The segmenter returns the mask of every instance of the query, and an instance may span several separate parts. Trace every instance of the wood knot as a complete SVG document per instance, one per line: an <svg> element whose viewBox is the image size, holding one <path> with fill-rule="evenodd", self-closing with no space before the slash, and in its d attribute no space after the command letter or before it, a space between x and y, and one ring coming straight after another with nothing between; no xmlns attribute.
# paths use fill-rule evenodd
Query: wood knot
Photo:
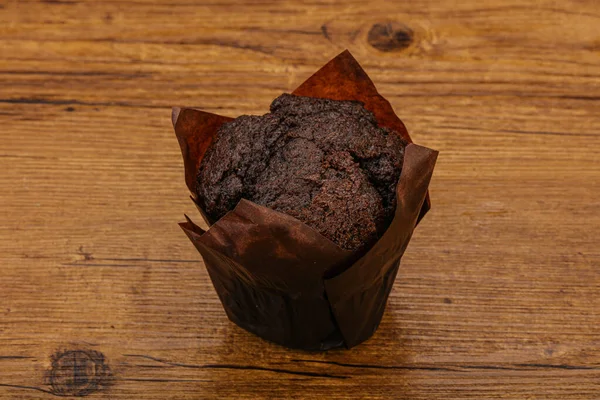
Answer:
<svg viewBox="0 0 600 400"><path fill-rule="evenodd" d="M67 350L67 351L56 353L52 358L52 365L48 375L49 380L52 390L52 394L59 396L86 396L100 389L107 383L110 376L110 370L102 353L90 350Z"/></svg>
<svg viewBox="0 0 600 400"><path fill-rule="evenodd" d="M413 30L403 24L395 23L375 23L369 31L367 39L369 44L376 49L383 52L401 51L409 47L413 41L414 35Z"/></svg>

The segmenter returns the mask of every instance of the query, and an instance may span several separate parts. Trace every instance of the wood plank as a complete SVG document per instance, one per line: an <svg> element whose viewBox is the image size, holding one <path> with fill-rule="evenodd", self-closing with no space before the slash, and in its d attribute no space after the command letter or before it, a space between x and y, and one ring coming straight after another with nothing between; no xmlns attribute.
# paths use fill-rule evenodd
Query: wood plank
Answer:
<svg viewBox="0 0 600 400"><path fill-rule="evenodd" d="M511 1L323 2L195 1L110 0L10 1L0 3L0 390L0 398L49 398L69 394L99 398L369 399L593 399L600 396L600 112L600 9L594 0L542 1L533 4ZM402 263L382 324L372 339L353 349L314 353L292 351L263 341L228 322L199 257L177 225L184 213L197 216L183 180L183 166L170 121L171 105L189 105L230 116L265 113L274 96L293 89L320 66L345 48L349 48L402 118L416 142L441 151L431 186L432 210L417 229Z"/></svg>

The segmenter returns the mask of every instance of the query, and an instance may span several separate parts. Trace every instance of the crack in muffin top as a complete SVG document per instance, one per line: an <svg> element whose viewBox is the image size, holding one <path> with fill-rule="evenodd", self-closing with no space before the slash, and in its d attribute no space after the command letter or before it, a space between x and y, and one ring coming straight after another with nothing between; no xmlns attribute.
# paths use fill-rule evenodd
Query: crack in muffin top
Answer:
<svg viewBox="0 0 600 400"><path fill-rule="evenodd" d="M196 192L200 205L211 219L216 221L235 207L242 198L297 218L346 250L366 249L382 235L393 219L396 203L395 190L401 171L406 143L396 132L378 126L374 115L358 101L340 101L283 94L271 102L270 113L260 116L241 116L222 125L204 157L198 170Z"/></svg>

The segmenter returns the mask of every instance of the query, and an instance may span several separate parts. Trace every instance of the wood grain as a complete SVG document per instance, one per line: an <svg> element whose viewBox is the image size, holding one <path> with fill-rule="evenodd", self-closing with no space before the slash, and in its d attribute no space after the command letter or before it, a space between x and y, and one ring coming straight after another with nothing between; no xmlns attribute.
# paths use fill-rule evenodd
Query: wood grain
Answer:
<svg viewBox="0 0 600 400"><path fill-rule="evenodd" d="M71 393L94 398L309 399L600 399L600 5L596 0L538 1L338 1L232 1L73 0L7 1L0 4L0 398L50 398ZM185 185L179 149L170 124L170 106L187 105L230 116L265 112L272 98L293 88L344 48L349 48L402 118L415 142L441 151L431 186L432 210L417 229L405 256L382 323L374 338L351 350L310 353L289 350L264 342L228 322L196 251L177 226L184 212L196 215Z"/></svg>

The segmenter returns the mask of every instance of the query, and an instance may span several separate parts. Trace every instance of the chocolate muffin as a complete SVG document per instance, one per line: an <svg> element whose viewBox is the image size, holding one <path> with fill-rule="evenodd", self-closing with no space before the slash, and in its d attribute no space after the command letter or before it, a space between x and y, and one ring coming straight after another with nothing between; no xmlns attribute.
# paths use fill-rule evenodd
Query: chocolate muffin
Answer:
<svg viewBox="0 0 600 400"><path fill-rule="evenodd" d="M211 219L215 221L234 208L242 198L292 216L302 221L344 249L351 250L366 248L377 240L387 228L393 218L396 202L395 189L400 176L406 142L396 133L378 126L375 117L360 102L331 100L283 94L272 102L269 113L262 116L241 116L223 125L219 130L216 138L207 151L199 167L196 190L199 203Z"/></svg>

